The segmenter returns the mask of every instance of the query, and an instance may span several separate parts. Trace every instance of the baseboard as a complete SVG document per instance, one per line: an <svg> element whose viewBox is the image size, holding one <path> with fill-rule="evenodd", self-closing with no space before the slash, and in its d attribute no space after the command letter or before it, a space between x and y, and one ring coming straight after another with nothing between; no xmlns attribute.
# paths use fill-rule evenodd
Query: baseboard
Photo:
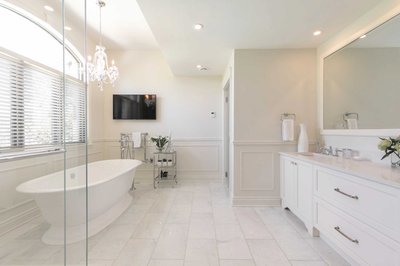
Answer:
<svg viewBox="0 0 400 266"><path fill-rule="evenodd" d="M281 206L281 200L279 197L275 198L252 197L251 197L233 197L232 201L232 205L235 206L263 206L272 207Z"/></svg>
<svg viewBox="0 0 400 266"><path fill-rule="evenodd" d="M26 223L40 216L40 212L37 206L33 200L30 200L3 211L0 214L1 219L0 226L0 236L5 234L10 231L17 228Z"/></svg>

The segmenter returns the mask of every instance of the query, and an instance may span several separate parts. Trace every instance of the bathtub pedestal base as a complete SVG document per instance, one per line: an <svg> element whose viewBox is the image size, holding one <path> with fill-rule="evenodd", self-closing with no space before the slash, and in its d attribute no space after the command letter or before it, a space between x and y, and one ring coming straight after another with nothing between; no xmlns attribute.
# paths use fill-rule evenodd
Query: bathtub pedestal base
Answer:
<svg viewBox="0 0 400 266"><path fill-rule="evenodd" d="M88 232L88 237L93 236L98 233L117 219L130 205L132 201L132 198L127 192L114 206L99 216L90 220L89 219ZM53 245L64 245L64 226L57 226L51 225L51 227L46 231L42 237L42 241L46 244ZM66 243L68 244L78 242L86 239L86 224L79 224L81 225L67 226L66 230Z"/></svg>

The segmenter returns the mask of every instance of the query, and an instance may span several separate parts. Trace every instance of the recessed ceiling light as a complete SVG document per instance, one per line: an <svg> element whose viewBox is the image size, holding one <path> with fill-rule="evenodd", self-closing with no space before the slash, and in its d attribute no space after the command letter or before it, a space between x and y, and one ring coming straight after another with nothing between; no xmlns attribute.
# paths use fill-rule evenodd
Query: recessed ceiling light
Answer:
<svg viewBox="0 0 400 266"><path fill-rule="evenodd" d="M46 5L44 7L45 10L52 12L54 11L54 8L50 7L52 6Z"/></svg>
<svg viewBox="0 0 400 266"><path fill-rule="evenodd" d="M364 35L363 35L359 38L362 39L366 37L365 33Z"/></svg>
<svg viewBox="0 0 400 266"><path fill-rule="evenodd" d="M67 26L65 26L64 29L68 31L71 31L73 29L71 27Z"/></svg>
<svg viewBox="0 0 400 266"><path fill-rule="evenodd" d="M196 24L192 27L196 30L200 30L204 28L204 25L202 24Z"/></svg>
<svg viewBox="0 0 400 266"><path fill-rule="evenodd" d="M200 71L204 71L208 70L208 67L206 67L202 65L196 65L196 68Z"/></svg>
<svg viewBox="0 0 400 266"><path fill-rule="evenodd" d="M315 36L317 36L321 34L323 32L319 30L316 31L314 31L313 34Z"/></svg>

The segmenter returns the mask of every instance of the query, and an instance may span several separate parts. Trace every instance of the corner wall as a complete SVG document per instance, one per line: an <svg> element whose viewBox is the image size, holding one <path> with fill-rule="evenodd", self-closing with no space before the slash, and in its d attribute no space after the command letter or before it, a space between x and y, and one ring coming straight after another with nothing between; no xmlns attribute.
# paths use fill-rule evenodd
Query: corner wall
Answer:
<svg viewBox="0 0 400 266"><path fill-rule="evenodd" d="M279 50L235 50L234 57L234 118L235 122L234 127L233 151L234 157L234 182L233 205L280 205L280 185L279 152L297 150L296 142L283 142L281 136L281 113L296 113L296 130L295 139L297 139L299 123L306 123L310 142L313 143L316 137L316 49L289 49Z"/></svg>

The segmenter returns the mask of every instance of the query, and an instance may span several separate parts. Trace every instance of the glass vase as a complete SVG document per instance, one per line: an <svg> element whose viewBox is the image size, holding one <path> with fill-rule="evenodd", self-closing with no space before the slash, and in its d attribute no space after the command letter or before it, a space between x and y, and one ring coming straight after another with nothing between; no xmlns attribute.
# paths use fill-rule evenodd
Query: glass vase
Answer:
<svg viewBox="0 0 400 266"><path fill-rule="evenodd" d="M398 153L395 152L391 154L391 167L396 168L400 167L400 157Z"/></svg>

